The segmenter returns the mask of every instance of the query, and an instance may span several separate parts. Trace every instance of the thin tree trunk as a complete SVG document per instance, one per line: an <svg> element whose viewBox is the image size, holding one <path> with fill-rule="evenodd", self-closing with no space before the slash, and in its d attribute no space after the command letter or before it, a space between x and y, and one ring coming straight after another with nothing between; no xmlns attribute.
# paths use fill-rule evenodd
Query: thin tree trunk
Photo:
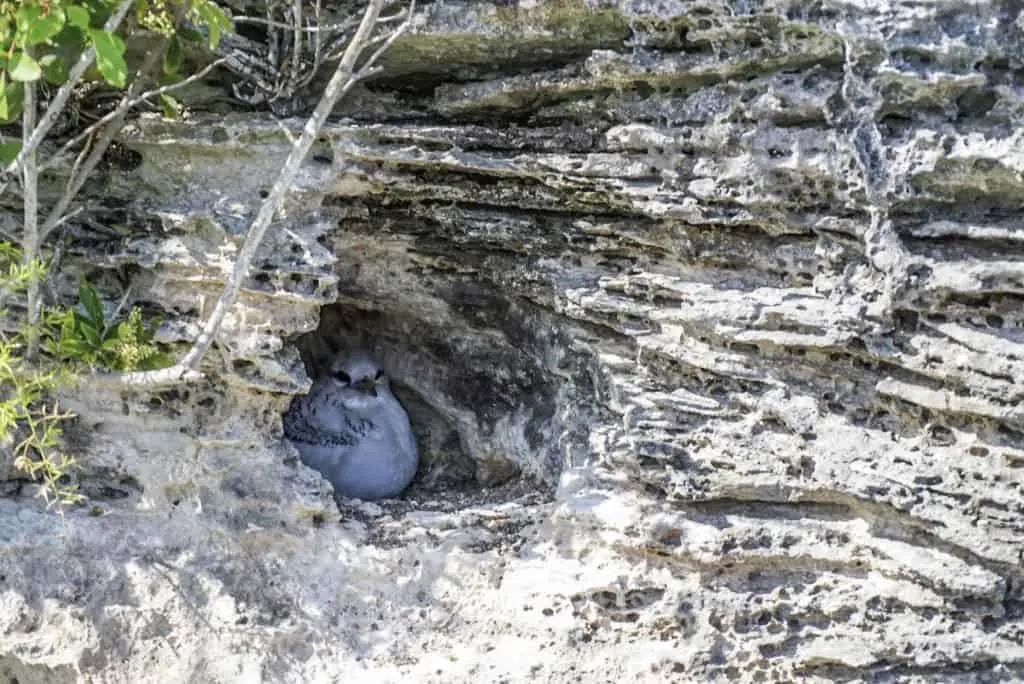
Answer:
<svg viewBox="0 0 1024 684"><path fill-rule="evenodd" d="M33 264L39 259L40 247L38 217L38 174L36 150L29 147L29 143L36 128L36 100L37 86L35 82L26 82L24 89L24 107L22 117L23 147L30 150L24 156L22 165L23 187L23 236L22 240L23 262L34 272ZM34 275L28 280L27 293L27 335L26 358L30 363L36 361L38 353L39 335L38 325L39 315L40 283L38 275ZM31 56L31 51L26 48L26 54Z"/></svg>

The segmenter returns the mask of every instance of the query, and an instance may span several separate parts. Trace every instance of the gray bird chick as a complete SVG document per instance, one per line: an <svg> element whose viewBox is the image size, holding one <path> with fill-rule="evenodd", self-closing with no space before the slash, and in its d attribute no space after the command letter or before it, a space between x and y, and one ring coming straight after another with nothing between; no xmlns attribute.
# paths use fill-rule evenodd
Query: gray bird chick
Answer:
<svg viewBox="0 0 1024 684"><path fill-rule="evenodd" d="M346 497L373 500L397 497L409 484L417 471L418 455L407 413L392 392L386 374L364 351L348 355L340 355L331 363L328 374L315 382L308 395L296 397L283 418L284 434L299 452L303 463L319 472L332 483L336 492Z"/></svg>

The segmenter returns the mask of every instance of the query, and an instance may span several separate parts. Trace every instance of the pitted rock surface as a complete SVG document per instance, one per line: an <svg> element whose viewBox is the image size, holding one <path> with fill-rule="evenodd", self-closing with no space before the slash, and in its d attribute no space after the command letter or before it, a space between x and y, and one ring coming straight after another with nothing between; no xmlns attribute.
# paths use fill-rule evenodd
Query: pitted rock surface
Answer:
<svg viewBox="0 0 1024 684"><path fill-rule="evenodd" d="M81 417L71 433L91 505L59 517L12 493L0 501L0 674L25 682L77 681L660 682L1009 682L1024 679L1024 11L1017 3L562 2L440 2L426 6L424 22L383 57L384 72L346 98L306 164L204 369L205 382L165 392L120 394L85 383L66 399ZM128 277L137 303L166 318L161 340L182 350L212 307L248 224L290 148L282 124L255 112L203 116L215 79L193 93L187 123L143 117L120 140L142 163L93 187L89 220L71 224L63 287L69 297L84 273L114 307ZM415 426L424 467L404 500L371 504L332 500L328 487L280 439L280 414L338 344L358 342L381 357Z"/></svg>

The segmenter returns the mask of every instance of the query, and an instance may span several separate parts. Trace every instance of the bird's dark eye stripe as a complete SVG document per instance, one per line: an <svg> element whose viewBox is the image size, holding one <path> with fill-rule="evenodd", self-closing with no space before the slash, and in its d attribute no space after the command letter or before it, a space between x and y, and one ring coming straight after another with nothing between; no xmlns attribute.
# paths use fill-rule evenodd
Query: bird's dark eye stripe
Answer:
<svg viewBox="0 0 1024 684"><path fill-rule="evenodd" d="M350 383L351 378L347 372L343 371L337 371L333 376L343 383Z"/></svg>
<svg viewBox="0 0 1024 684"><path fill-rule="evenodd" d="M384 372L383 369L380 369L376 372L375 379L379 380L380 379L384 376Z"/></svg>

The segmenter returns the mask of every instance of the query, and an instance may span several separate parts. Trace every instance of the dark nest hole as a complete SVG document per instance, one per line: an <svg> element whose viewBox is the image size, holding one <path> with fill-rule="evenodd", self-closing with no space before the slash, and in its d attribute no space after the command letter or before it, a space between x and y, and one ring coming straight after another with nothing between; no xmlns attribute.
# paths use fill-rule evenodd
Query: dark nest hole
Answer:
<svg viewBox="0 0 1024 684"><path fill-rule="evenodd" d="M546 339L529 339L536 325L549 326L505 305L503 322L516 328L516 334L462 318L458 320L428 320L427 314L420 316L368 310L346 302L323 307L318 329L294 339L310 378L320 378L335 353L361 349L371 352L389 375L393 390L409 414L421 458L416 478L399 499L414 508L437 506L448 509L527 498L550 499L562 467L567 439L584 438L575 422L565 422L566 381L544 368ZM390 508L393 502L378 502Z"/></svg>

